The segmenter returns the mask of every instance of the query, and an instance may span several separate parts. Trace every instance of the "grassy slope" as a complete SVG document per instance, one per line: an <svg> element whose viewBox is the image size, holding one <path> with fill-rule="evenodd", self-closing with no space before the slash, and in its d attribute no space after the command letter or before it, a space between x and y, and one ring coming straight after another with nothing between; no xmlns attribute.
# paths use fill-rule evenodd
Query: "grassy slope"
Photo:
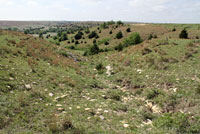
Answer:
<svg viewBox="0 0 200 134"><path fill-rule="evenodd" d="M200 118L199 114L200 88L199 55L199 41L194 39L186 40L176 39L178 32L169 32L168 28L175 26L161 26L162 30L157 33L159 38L148 41L145 41L137 46L132 46L120 52L113 51L83 58L74 52L64 49L65 44L58 48L54 45L42 40L17 33L2 31L0 33L0 55L1 53L0 66L0 111L0 133L68 133L107 133L112 134L149 133L199 133ZM106 76L106 67L99 72L94 70L95 66L100 63L105 67L109 65L113 68L114 73L110 76ZM143 29L141 34L143 38L147 38L152 31L152 27L144 26L131 26L131 29L138 27L138 30ZM77 56L82 61L76 62L69 56L65 57L61 56L66 52ZM109 31L103 30L100 38L107 38L107 34L102 34ZM116 40L111 39L111 47L115 46ZM25 84L30 84L32 89L25 89ZM161 27L154 25L155 32ZM167 42L164 38L172 36ZM35 53L31 53L34 49L39 50ZM199 33L195 26L194 31ZM126 26L119 28L125 30ZM147 28L147 33L143 32ZM48 46L43 49L43 46ZM27 48L32 51L27 51ZM55 101L58 96L59 98Z"/></svg>

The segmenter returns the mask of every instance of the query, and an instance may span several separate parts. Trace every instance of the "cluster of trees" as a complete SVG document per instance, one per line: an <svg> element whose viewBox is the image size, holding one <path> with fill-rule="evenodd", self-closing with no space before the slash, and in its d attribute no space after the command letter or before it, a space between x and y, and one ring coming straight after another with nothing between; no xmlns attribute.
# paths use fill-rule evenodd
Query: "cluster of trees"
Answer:
<svg viewBox="0 0 200 134"><path fill-rule="evenodd" d="M112 20L112 21L105 22L99 26L104 29L105 29L109 27L111 25L115 25L115 24L119 26L121 25L125 25L124 24L122 21L118 21L116 22Z"/></svg>

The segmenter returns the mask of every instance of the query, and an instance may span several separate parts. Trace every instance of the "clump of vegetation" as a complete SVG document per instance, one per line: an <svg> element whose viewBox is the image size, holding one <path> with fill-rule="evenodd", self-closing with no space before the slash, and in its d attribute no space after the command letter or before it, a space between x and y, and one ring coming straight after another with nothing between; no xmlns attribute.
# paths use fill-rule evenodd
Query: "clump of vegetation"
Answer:
<svg viewBox="0 0 200 134"><path fill-rule="evenodd" d="M123 49L123 45L120 43L119 45L115 47L115 50L120 51L124 50Z"/></svg>
<svg viewBox="0 0 200 134"><path fill-rule="evenodd" d="M109 45L109 42L107 41L103 44L105 45Z"/></svg>
<svg viewBox="0 0 200 134"><path fill-rule="evenodd" d="M98 37L98 34L94 31L92 31L88 36L89 39L96 38Z"/></svg>
<svg viewBox="0 0 200 134"><path fill-rule="evenodd" d="M116 38L119 39L123 38L123 34L122 31L120 31L116 34Z"/></svg>
<svg viewBox="0 0 200 134"><path fill-rule="evenodd" d="M154 34L150 34L148 38L148 40L151 40L153 38L157 38L157 35L156 34L152 35Z"/></svg>
<svg viewBox="0 0 200 134"><path fill-rule="evenodd" d="M100 64L96 65L96 68L98 71L103 69L104 68L102 63L98 63Z"/></svg>
<svg viewBox="0 0 200 134"><path fill-rule="evenodd" d="M89 51L89 55L94 55L99 53L100 51L100 50L97 44L95 42L92 47L91 47Z"/></svg>
<svg viewBox="0 0 200 134"><path fill-rule="evenodd" d="M154 89L155 90L150 90L147 94L147 99L151 100L152 99L156 98L157 96L161 94L160 90Z"/></svg>
<svg viewBox="0 0 200 134"><path fill-rule="evenodd" d="M179 38L184 39L188 39L188 34L186 29L182 30L179 36Z"/></svg>
<svg viewBox="0 0 200 134"><path fill-rule="evenodd" d="M131 32L131 28L127 28L126 30L127 32Z"/></svg>
<svg viewBox="0 0 200 134"><path fill-rule="evenodd" d="M127 38L123 41L124 46L126 46L126 47L131 45L135 45L141 43L142 41L141 37L140 37L139 33L134 33L132 34Z"/></svg>
<svg viewBox="0 0 200 134"><path fill-rule="evenodd" d="M88 27L85 31L86 34L89 34L90 32L89 28Z"/></svg>
<svg viewBox="0 0 200 134"><path fill-rule="evenodd" d="M117 25L120 26L120 25L124 25L124 23L123 22L119 20L118 22L117 20Z"/></svg>
<svg viewBox="0 0 200 134"><path fill-rule="evenodd" d="M79 43L78 39L76 42L75 40L75 44L78 45Z"/></svg>
<svg viewBox="0 0 200 134"><path fill-rule="evenodd" d="M80 40L82 38L83 34L82 32L78 32L74 37L76 40Z"/></svg>
<svg viewBox="0 0 200 134"><path fill-rule="evenodd" d="M63 41L68 40L67 33L64 32L61 34L60 41Z"/></svg>
<svg viewBox="0 0 200 134"><path fill-rule="evenodd" d="M176 28L174 28L173 27L172 32L175 32L176 30Z"/></svg>

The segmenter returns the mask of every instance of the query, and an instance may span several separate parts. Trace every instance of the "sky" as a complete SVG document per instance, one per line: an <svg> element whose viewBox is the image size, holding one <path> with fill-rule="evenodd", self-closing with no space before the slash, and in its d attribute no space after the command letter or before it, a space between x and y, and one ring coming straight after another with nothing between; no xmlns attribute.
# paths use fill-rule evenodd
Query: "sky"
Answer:
<svg viewBox="0 0 200 134"><path fill-rule="evenodd" d="M44 20L55 21L53 20L61 21L59 20L68 21L107 21L111 20L118 21L116 20L139 22L167 23L200 23L200 0L0 0L0 20Z"/></svg>

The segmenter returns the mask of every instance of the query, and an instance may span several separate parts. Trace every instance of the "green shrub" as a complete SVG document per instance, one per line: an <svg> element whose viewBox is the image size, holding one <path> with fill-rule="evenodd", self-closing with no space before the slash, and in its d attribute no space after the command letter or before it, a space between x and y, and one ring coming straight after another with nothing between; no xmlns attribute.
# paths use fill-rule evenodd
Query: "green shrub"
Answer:
<svg viewBox="0 0 200 134"><path fill-rule="evenodd" d="M104 38L100 40L99 40L97 44L99 45L104 44L105 44L105 43L110 41L110 38Z"/></svg>
<svg viewBox="0 0 200 134"><path fill-rule="evenodd" d="M173 27L172 32L175 32L176 30L176 28L174 28Z"/></svg>
<svg viewBox="0 0 200 134"><path fill-rule="evenodd" d="M116 23L112 20L110 21L109 22L108 20L107 25L114 25Z"/></svg>
<svg viewBox="0 0 200 134"><path fill-rule="evenodd" d="M123 41L123 43L126 47L131 45L135 45L141 43L142 41L140 35L138 33L134 33L132 34L127 38Z"/></svg>
<svg viewBox="0 0 200 134"><path fill-rule="evenodd" d="M89 28L88 30L87 28L85 31L86 34L89 34L90 32Z"/></svg>
<svg viewBox="0 0 200 134"><path fill-rule="evenodd" d="M117 40L118 39L121 39L123 36L122 32L120 30L116 35Z"/></svg>
<svg viewBox="0 0 200 134"><path fill-rule="evenodd" d="M83 33L82 32L78 32L74 37L77 41L78 40L82 38Z"/></svg>
<svg viewBox="0 0 200 134"><path fill-rule="evenodd" d="M185 29L183 30L182 30L179 36L179 38L183 39L187 39L188 38L188 34L186 29Z"/></svg>
<svg viewBox="0 0 200 134"><path fill-rule="evenodd" d="M108 33L111 34L113 33L112 30Z"/></svg>
<svg viewBox="0 0 200 134"><path fill-rule="evenodd" d="M100 64L96 65L96 69L99 71L99 70L103 69L103 64L102 63L98 63Z"/></svg>
<svg viewBox="0 0 200 134"><path fill-rule="evenodd" d="M68 40L67 34L66 33L62 33L60 39L60 41L63 41Z"/></svg>
<svg viewBox="0 0 200 134"><path fill-rule="evenodd" d="M120 43L119 45L115 47L115 50L122 51L123 49L123 45Z"/></svg>
<svg viewBox="0 0 200 134"><path fill-rule="evenodd" d="M148 40L150 40L154 37L153 36L151 33L148 38Z"/></svg>
<svg viewBox="0 0 200 134"><path fill-rule="evenodd" d="M92 32L88 35L89 40L90 39L94 38L98 36L96 32L94 31Z"/></svg>
<svg viewBox="0 0 200 134"><path fill-rule="evenodd" d="M109 45L109 42L107 41L103 44L108 45Z"/></svg>
<svg viewBox="0 0 200 134"><path fill-rule="evenodd" d="M161 92L160 91L155 89L156 90L152 90L147 93L147 99L150 99L148 100L156 98L157 96L161 94Z"/></svg>
<svg viewBox="0 0 200 134"><path fill-rule="evenodd" d="M106 23L105 21L104 23L99 26L104 29L108 28L107 24Z"/></svg>
<svg viewBox="0 0 200 134"><path fill-rule="evenodd" d="M90 49L89 54L92 55L98 54L100 51L100 50L96 43L94 44L93 45Z"/></svg>
<svg viewBox="0 0 200 134"><path fill-rule="evenodd" d="M117 25L123 25L125 24L121 21L117 21Z"/></svg>
<svg viewBox="0 0 200 134"><path fill-rule="evenodd" d="M42 38L43 37L43 33L39 33L39 38Z"/></svg>
<svg viewBox="0 0 200 134"><path fill-rule="evenodd" d="M131 28L127 28L126 30L127 32L131 32Z"/></svg>
<svg viewBox="0 0 200 134"><path fill-rule="evenodd" d="M54 36L53 39L56 40L58 39L57 36Z"/></svg>
<svg viewBox="0 0 200 134"><path fill-rule="evenodd" d="M96 43L96 39L94 39L93 42L94 45Z"/></svg>
<svg viewBox="0 0 200 134"><path fill-rule="evenodd" d="M185 114L181 113L175 113L173 114L165 114L162 116L161 116L154 121L153 124L155 127L160 128L169 129L167 130L172 129L176 131L176 133L180 134L187 133L189 134L198 133L200 130L199 124L196 122L200 122L194 120L193 123L189 122L189 116Z"/></svg>
<svg viewBox="0 0 200 134"><path fill-rule="evenodd" d="M75 44L78 45L79 43L78 39L76 42L75 40Z"/></svg>

